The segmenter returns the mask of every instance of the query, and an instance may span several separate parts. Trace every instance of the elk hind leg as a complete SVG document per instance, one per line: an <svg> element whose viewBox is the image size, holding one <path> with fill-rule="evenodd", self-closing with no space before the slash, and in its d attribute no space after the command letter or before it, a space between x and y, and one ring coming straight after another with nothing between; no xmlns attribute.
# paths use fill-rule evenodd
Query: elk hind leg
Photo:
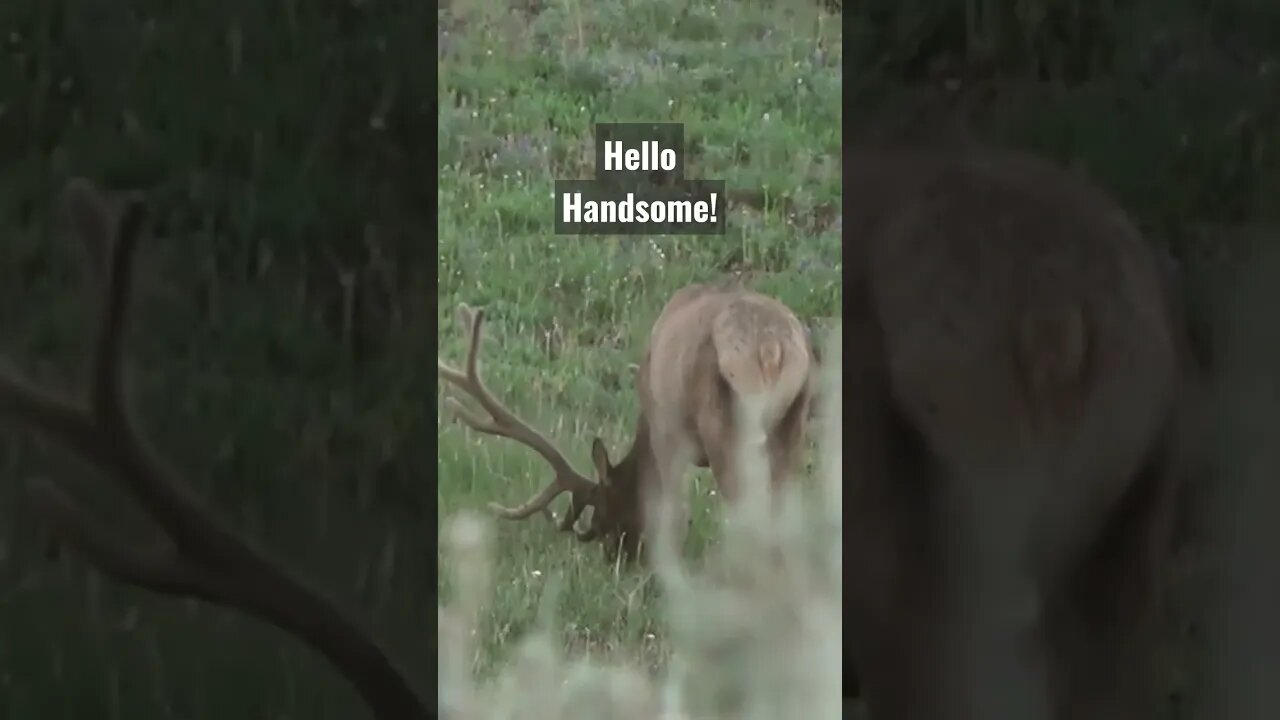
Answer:
<svg viewBox="0 0 1280 720"><path fill-rule="evenodd" d="M768 451L771 481L776 488L798 465L798 457L803 448L805 431L809 410L810 400L807 394L801 394L793 401L768 438Z"/></svg>
<svg viewBox="0 0 1280 720"><path fill-rule="evenodd" d="M1065 686L1059 692L1068 718L1110 719L1150 715L1157 695L1151 670L1155 655L1154 632L1173 539L1181 483L1166 441L1148 459L1097 541L1069 581L1068 608L1063 608L1056 640L1061 658L1066 663Z"/></svg>

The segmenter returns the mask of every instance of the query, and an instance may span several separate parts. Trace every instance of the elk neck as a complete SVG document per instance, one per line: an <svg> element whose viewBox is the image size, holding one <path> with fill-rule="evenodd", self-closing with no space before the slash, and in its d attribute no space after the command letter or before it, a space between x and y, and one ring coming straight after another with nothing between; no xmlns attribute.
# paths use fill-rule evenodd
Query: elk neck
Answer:
<svg viewBox="0 0 1280 720"><path fill-rule="evenodd" d="M641 412L636 419L634 436L630 447L624 456L614 465L611 474L611 479L616 490L622 491L638 499L638 489L641 484L640 479L651 468L655 466L650 438L649 422Z"/></svg>

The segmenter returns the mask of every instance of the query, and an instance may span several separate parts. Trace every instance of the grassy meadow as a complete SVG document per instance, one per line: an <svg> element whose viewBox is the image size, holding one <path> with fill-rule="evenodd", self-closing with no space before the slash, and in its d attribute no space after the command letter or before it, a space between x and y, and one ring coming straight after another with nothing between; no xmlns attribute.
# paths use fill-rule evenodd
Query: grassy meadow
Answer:
<svg viewBox="0 0 1280 720"><path fill-rule="evenodd" d="M441 15L439 81L439 355L457 365L465 356L465 336L453 317L459 302L487 309L481 371L494 393L558 442L583 473L592 435L601 435L615 461L628 449L637 409L630 364L638 361L650 326L666 299L682 285L742 275L751 286L781 299L818 328L840 313L839 164L841 101L840 19L808 5L763 2L701 3L673 0L636 4L611 0L599 4L551 3L535 11L456 1ZM597 544L583 545L560 533L542 516L497 526L494 539L493 594L480 628L479 671L486 675L536 623L548 588L557 587L555 611L569 655L662 666L670 648L654 586L644 575L608 566ZM746 199L731 211L726 235L670 237L553 235L553 180L592 177L594 122L684 122L689 178L723 179ZM509 440L478 435L449 420L441 387L438 441L439 520L498 501L510 505L521 502L550 480L544 460ZM719 507L709 472L690 470L693 522L686 553L696 557L717 533ZM447 586L448 562L442 557L442 582Z"/></svg>

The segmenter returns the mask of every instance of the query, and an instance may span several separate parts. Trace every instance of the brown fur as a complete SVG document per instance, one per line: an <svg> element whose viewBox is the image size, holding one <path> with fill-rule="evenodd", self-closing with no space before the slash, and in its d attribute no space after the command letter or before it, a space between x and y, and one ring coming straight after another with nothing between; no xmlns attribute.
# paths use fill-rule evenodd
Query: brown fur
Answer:
<svg viewBox="0 0 1280 720"><path fill-rule="evenodd" d="M1149 708L1141 640L1155 606L1177 484L1166 459L1183 372L1179 351L1183 330L1173 317L1160 265L1123 210L1078 176L1023 154L967 148L950 151L863 148L845 157L847 304L845 390L847 487L846 570L853 662L876 720L1039 718L1095 720L1145 717Z"/></svg>
<svg viewBox="0 0 1280 720"><path fill-rule="evenodd" d="M809 412L811 359L807 332L791 311L778 300L742 289L721 289L695 284L677 292L667 303L654 326L638 375L641 404L640 440L618 466L597 465L598 473L617 495L605 502L618 526L636 537L643 521L646 492L653 489L678 495L684 490L680 480L688 464L711 468L721 494L732 501L739 493L733 456L739 441L763 440L773 482L779 482L795 465ZM759 428L739 428L734 405L752 397L761 398Z"/></svg>

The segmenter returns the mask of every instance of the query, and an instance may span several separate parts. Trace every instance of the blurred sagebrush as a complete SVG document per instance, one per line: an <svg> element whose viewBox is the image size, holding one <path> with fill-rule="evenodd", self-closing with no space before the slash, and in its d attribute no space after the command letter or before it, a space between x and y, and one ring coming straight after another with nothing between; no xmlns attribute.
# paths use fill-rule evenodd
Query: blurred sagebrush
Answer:
<svg viewBox="0 0 1280 720"><path fill-rule="evenodd" d="M452 604L438 610L440 715L451 720L474 720L519 717L528 720L615 718L623 720L730 718L768 720L786 717L824 719L841 717L841 562L840 329L831 331L824 357L824 403L816 429L822 462L813 488L794 482L769 498L764 476L744 478L754 490L726 514L721 540L701 570L694 573L662 536L654 538L653 566L663 592L663 602L673 654L662 676L655 679L637 667L607 665L566 658L558 642L551 611L554 589L543 596L542 629L522 641L511 662L488 684L475 680L477 630L491 589L490 524L469 513L456 516L442 534L456 591ZM744 467L764 467L764 463L746 463Z"/></svg>

